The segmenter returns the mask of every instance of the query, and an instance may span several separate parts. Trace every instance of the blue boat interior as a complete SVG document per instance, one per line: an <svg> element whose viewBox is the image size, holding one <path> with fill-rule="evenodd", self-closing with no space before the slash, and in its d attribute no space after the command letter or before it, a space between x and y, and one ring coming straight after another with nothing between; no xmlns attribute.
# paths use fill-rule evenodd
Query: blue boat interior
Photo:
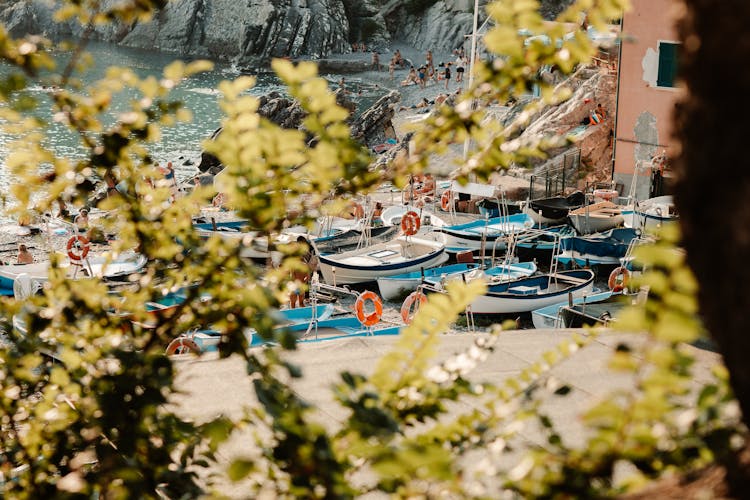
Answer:
<svg viewBox="0 0 750 500"><path fill-rule="evenodd" d="M558 273L550 281L550 275L546 274L519 279L511 282L493 284L489 286L487 294L493 294L534 295L547 291L550 287L550 283L561 283L566 285L575 284L581 284L592 281L594 276L593 272L589 270L577 270L573 271L566 271ZM557 292L560 290L553 290Z"/></svg>

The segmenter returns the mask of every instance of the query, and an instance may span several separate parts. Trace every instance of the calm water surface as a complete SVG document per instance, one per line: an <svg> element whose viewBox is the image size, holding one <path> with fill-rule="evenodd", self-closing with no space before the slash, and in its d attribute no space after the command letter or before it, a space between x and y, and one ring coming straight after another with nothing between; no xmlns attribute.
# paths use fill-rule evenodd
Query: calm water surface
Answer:
<svg viewBox="0 0 750 500"><path fill-rule="evenodd" d="M193 121L167 128L163 126L161 140L157 143L147 145L153 157L161 163L172 161L180 179L195 175L200 158L200 143L219 127L222 118L218 105L219 93L217 89L220 81L237 78L240 74L236 69L226 63L216 63L213 71L192 76L181 83L171 94L171 99L181 101L193 114ZM95 63L84 72L74 75L85 84L90 84L104 77L106 68L113 65L133 69L141 79L148 76L161 77L164 67L178 58L167 54L91 42L87 48ZM52 122L47 89L42 81L31 82L30 92L40 103L38 114L49 124L45 131L47 136L46 145L59 155L73 159L85 157L85 153L78 138L61 125ZM374 85L347 75L347 83L361 87L362 95L351 96L360 111L374 102L384 92ZM115 115L128 109L128 102L137 95L134 91L126 91L114 96L110 115L102 118L107 125L114 123ZM10 138L0 130L0 190L7 192L9 184L13 181L4 166ZM248 92L254 95L260 95L276 90L284 93L284 88L273 75L258 75L256 86ZM70 54L61 54L56 58L61 69L66 64ZM340 75L324 75L334 88ZM0 73L6 73L10 70L6 67L0 67Z"/></svg>

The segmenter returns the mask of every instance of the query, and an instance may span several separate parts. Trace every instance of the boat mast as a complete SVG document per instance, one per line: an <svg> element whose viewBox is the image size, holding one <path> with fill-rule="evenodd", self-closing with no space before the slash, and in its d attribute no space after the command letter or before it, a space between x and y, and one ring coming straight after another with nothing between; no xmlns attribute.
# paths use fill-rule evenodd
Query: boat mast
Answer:
<svg viewBox="0 0 750 500"><path fill-rule="evenodd" d="M474 74L474 65L476 57L477 41L478 20L479 4L479 0L474 1L473 29L471 37L471 44L469 74L468 88L471 90L473 84ZM467 160L470 140L468 136L464 143L463 158L464 162ZM472 98L472 111L474 107L474 103Z"/></svg>

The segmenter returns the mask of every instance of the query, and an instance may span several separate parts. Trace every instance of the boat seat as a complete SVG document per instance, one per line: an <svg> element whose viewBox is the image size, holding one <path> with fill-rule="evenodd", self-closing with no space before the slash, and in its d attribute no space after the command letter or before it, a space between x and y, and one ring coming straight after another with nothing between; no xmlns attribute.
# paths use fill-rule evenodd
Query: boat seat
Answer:
<svg viewBox="0 0 750 500"><path fill-rule="evenodd" d="M519 295L530 295L535 294L540 292L540 286L517 286L509 289L508 288L508 292Z"/></svg>
<svg viewBox="0 0 750 500"><path fill-rule="evenodd" d="M558 281L566 281L570 283L581 284L588 282L590 280L575 277L571 276L556 274L551 274L552 279Z"/></svg>

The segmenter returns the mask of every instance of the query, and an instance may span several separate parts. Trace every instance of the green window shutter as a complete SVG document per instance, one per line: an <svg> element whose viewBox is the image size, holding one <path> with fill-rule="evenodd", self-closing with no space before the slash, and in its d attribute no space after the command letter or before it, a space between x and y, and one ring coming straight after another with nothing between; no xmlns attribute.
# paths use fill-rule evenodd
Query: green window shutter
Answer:
<svg viewBox="0 0 750 500"><path fill-rule="evenodd" d="M657 80L657 86L662 87L674 87L674 84L678 67L678 44L663 42L659 44L659 62Z"/></svg>

